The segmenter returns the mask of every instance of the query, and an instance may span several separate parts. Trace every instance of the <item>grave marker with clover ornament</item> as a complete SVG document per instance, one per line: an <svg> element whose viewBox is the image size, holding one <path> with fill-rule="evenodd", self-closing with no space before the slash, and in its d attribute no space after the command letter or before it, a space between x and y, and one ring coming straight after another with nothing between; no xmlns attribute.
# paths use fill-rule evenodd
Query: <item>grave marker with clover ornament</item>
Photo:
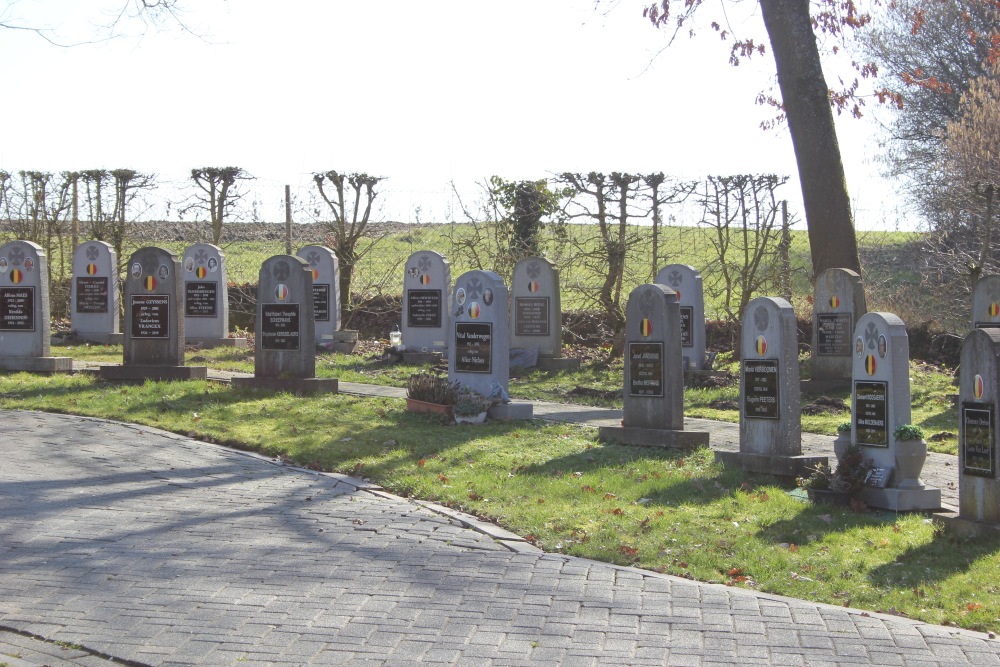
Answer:
<svg viewBox="0 0 1000 667"><path fill-rule="evenodd" d="M185 250L182 258L184 287L185 334L186 344L201 347L246 347L246 338L229 338L229 315L228 282L225 254L216 246L205 242L192 245Z"/></svg>
<svg viewBox="0 0 1000 667"><path fill-rule="evenodd" d="M439 360L441 355L447 353L450 327L449 301L451 297L450 263L443 255L434 251L425 250L411 254L405 263L403 304L401 328L404 362L412 364L433 363Z"/></svg>
<svg viewBox="0 0 1000 667"><path fill-rule="evenodd" d="M811 374L810 390L817 391L850 386L852 375L853 362L852 349L854 325L867 311L865 296L860 276L855 272L847 269L833 268L825 271L816 278L814 290Z"/></svg>
<svg viewBox="0 0 1000 667"><path fill-rule="evenodd" d="M549 370L577 368L580 360L562 357L562 319L559 271L553 267L549 261L541 257L527 257L517 263L513 271L510 343L511 348L532 350L537 353L537 366Z"/></svg>
<svg viewBox="0 0 1000 667"><path fill-rule="evenodd" d="M341 322L339 269L336 255L329 247L317 245L307 245L299 249L296 254L307 262L312 276L313 311L315 318L315 340L318 345L332 346L336 332L340 330Z"/></svg>
<svg viewBox="0 0 1000 667"><path fill-rule="evenodd" d="M1000 276L994 275L980 277L973 289L972 296L972 328L1000 328Z"/></svg>
<svg viewBox="0 0 1000 667"><path fill-rule="evenodd" d="M123 344L123 335L120 330L120 318L121 304L116 253L109 243L93 240L80 244L74 252L70 310L71 314L71 329L74 335L83 340L104 345Z"/></svg>
<svg viewBox="0 0 1000 667"><path fill-rule="evenodd" d="M960 358L959 405L959 518L964 521L996 525L1000 523L1000 476L998 472L1000 445L998 438L997 419L1000 412L1000 328L976 328L966 336L961 349Z"/></svg>
<svg viewBox="0 0 1000 667"><path fill-rule="evenodd" d="M706 335L703 284L701 273L691 266L680 264L673 264L663 267L658 273L653 283L665 285L675 292L679 305L679 316L682 352L685 370L704 370L706 355Z"/></svg>

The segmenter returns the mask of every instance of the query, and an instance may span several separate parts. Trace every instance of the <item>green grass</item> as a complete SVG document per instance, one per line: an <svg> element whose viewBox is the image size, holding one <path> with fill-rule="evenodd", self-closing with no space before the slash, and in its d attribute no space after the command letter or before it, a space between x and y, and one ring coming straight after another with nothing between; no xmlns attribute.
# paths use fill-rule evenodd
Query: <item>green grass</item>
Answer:
<svg viewBox="0 0 1000 667"><path fill-rule="evenodd" d="M1000 563L1000 537L956 541L923 516L851 511L805 503L790 494L790 488L767 476L748 476L716 465L709 449L683 453L600 444L593 429L562 424L526 423L488 423L482 426L446 426L435 418L406 412L403 400L340 395L299 398L286 394L256 393L210 382L196 381L123 386L102 383L87 374L46 377L27 374L0 374L0 408L47 410L132 421L275 456L286 456L302 465L370 478L394 493L435 501L498 522L544 549L810 600L901 614L934 623L953 623L975 630L1000 631L1000 588L994 576ZM574 383L573 373L519 381L514 386L551 394L545 383ZM581 370L580 378L596 378L597 368ZM407 369L395 368L389 381L394 384ZM918 378L932 371L917 368Z"/></svg>

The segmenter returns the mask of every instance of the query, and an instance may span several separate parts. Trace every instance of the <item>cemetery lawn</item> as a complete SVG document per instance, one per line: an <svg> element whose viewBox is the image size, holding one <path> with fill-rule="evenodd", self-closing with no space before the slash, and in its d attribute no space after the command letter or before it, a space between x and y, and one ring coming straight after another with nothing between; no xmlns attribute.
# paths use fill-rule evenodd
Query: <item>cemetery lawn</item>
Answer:
<svg viewBox="0 0 1000 667"><path fill-rule="evenodd" d="M685 453L600 444L592 428L535 422L450 426L431 417L406 412L403 400L334 394L301 399L287 394L256 393L206 381L122 385L102 383L89 374L43 376L21 373L0 375L0 408L63 412L142 423L205 440L257 451L305 466L368 478L397 494L441 503L501 524L545 550L643 568L679 576L840 605L885 612L982 631L1000 632L1000 536L968 540L952 538L921 514L898 515L812 505L790 494L791 488L767 476L748 476L716 466L708 449ZM547 393L547 379L532 391Z"/></svg>

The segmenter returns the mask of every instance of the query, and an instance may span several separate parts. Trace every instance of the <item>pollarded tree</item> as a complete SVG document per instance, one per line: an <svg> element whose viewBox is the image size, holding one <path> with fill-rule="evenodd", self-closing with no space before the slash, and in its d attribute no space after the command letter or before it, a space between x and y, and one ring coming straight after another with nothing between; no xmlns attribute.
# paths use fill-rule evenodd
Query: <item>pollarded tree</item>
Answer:
<svg viewBox="0 0 1000 667"><path fill-rule="evenodd" d="M69 47L105 41L124 35L143 34L147 28L160 28L172 23L185 32L192 32L182 17L183 10L181 0L109 0L101 13L106 18L86 26L89 35L81 40L61 38L56 29L46 26L43 19L31 16L30 7L26 13L18 13L14 7L17 3L8 2L0 12L0 29L23 31L34 33L54 46Z"/></svg>
<svg viewBox="0 0 1000 667"><path fill-rule="evenodd" d="M212 243L217 245L221 240L224 223L231 215L235 206L242 200L246 193L239 188L240 184L253 178L243 168L230 166L231 167L204 167L191 170L191 177L200 191L196 198L196 203L183 209L185 211L192 207L207 211L212 227Z"/></svg>
<svg viewBox="0 0 1000 667"><path fill-rule="evenodd" d="M88 217L89 234L92 238L109 243L114 249L118 257L119 271L125 259L125 243L129 236L128 232L129 218L135 214L135 208L141 200L142 195L156 186L155 175L124 168L111 170L97 169L80 172L79 179L84 191L84 214Z"/></svg>

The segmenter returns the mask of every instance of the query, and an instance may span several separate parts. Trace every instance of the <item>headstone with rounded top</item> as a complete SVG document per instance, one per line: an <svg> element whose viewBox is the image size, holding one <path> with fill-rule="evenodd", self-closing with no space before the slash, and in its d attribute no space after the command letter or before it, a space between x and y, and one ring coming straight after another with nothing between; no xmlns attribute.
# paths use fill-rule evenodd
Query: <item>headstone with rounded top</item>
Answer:
<svg viewBox="0 0 1000 667"><path fill-rule="evenodd" d="M831 268L817 276L814 289L811 376L808 390L823 391L842 386L850 386L853 366L852 341L855 323L867 312L865 296L860 276L852 270L840 268Z"/></svg>
<svg viewBox="0 0 1000 667"><path fill-rule="evenodd" d="M599 439L623 444L680 448L692 448L709 444L708 432L684 431L683 398L683 379L679 306L674 291L661 284L638 285L631 293L626 306L624 401L622 427L602 427L599 431Z"/></svg>
<svg viewBox="0 0 1000 667"><path fill-rule="evenodd" d="M716 452L716 459L747 471L794 477L807 474L807 470L819 464L827 465L827 457L803 456L801 452L801 420L796 317L792 305L782 298L758 296L747 305L741 333L740 438L740 452Z"/></svg>
<svg viewBox="0 0 1000 667"><path fill-rule="evenodd" d="M509 366L508 305L508 290L501 277L493 271L474 270L464 273L456 280L451 300L451 336L448 364L449 381L459 381L462 386L482 396L508 400ZM530 403L503 402L490 409L489 416L494 419L531 419L534 410Z"/></svg>
<svg viewBox="0 0 1000 667"><path fill-rule="evenodd" d="M991 275L981 277L973 288L972 297L972 328L1000 328L1000 275Z"/></svg>
<svg viewBox="0 0 1000 667"><path fill-rule="evenodd" d="M673 264L663 267L658 273L653 283L665 285L678 295L682 354L685 370L696 371L705 370L706 352L706 334L703 285L701 274L692 266L681 264Z"/></svg>
<svg viewBox="0 0 1000 667"><path fill-rule="evenodd" d="M870 480L881 480L880 485L865 487L862 498L869 506L897 511L938 509L941 502L940 490L926 485L918 479L922 461L913 474L907 474L914 454L919 454L920 445L910 441L899 441L895 433L898 427L910 424L911 414L908 338L904 323L892 313L870 312L861 317L855 326L853 343L852 442L861 446L865 458L872 461L875 470ZM923 451L926 458L926 443L922 443Z"/></svg>
<svg viewBox="0 0 1000 667"><path fill-rule="evenodd" d="M1000 328L974 329L967 335L962 346L960 356L959 405L959 519L966 521L995 525L1000 524L1000 480L998 476L998 463L1000 455L1000 432L997 427L997 420L1000 413Z"/></svg>
<svg viewBox="0 0 1000 667"><path fill-rule="evenodd" d="M562 318L559 272L547 259L540 257L528 257L522 259L515 265L512 284L512 306L510 314L510 345L512 349L530 349L537 358L538 367L549 370L559 370L579 367L579 359L562 357Z"/></svg>
<svg viewBox="0 0 1000 667"><path fill-rule="evenodd" d="M121 306L116 252L109 243L92 240L80 244L73 253L73 276L71 290L71 332L80 339L104 345L122 344L123 340L119 322Z"/></svg>
<svg viewBox="0 0 1000 667"><path fill-rule="evenodd" d="M411 254L405 263L401 330L404 362L411 364L435 363L447 352L450 333L450 320L449 301L451 297L450 263L443 255L435 251L423 250Z"/></svg>
<svg viewBox="0 0 1000 667"><path fill-rule="evenodd" d="M102 366L100 370L101 378L123 381L201 379L207 378L207 368L203 366L185 366L184 361L184 347L185 325L180 258L166 249L155 247L144 247L134 252L126 263L127 273L124 284L125 328L123 366Z"/></svg>
<svg viewBox="0 0 1000 667"><path fill-rule="evenodd" d="M255 370L253 378L233 378L233 386L295 392L336 392L339 388L337 379L316 378L314 305L313 270L308 261L299 256L278 255L270 258L263 263L259 272L255 334Z"/></svg>
<svg viewBox="0 0 1000 667"><path fill-rule="evenodd" d="M47 263L45 251L38 244L17 239L0 246L0 370L48 373L72 371L72 361L70 357L50 357L51 344L49 288Z"/></svg>
<svg viewBox="0 0 1000 667"><path fill-rule="evenodd" d="M329 247L318 245L305 245L297 251L297 256L307 261L312 274L315 323L315 344L323 349L341 352L352 352L356 349L358 340L358 331L341 331L341 303L339 265L335 254Z"/></svg>
<svg viewBox="0 0 1000 667"><path fill-rule="evenodd" d="M246 338L229 338L229 316L228 283L225 254L216 246L208 243L197 243L188 247L183 254L184 306L185 314L185 339L187 344L203 348L220 347L246 347Z"/></svg>

